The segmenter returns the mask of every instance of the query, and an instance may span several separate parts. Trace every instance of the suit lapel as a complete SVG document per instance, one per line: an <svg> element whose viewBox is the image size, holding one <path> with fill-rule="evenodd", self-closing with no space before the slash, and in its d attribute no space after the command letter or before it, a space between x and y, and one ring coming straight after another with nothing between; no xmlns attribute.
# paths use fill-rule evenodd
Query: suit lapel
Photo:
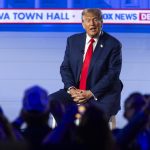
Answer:
<svg viewBox="0 0 150 150"><path fill-rule="evenodd" d="M88 74L89 75L91 71L94 66L94 64L95 64L97 59L101 59L102 55L101 56L102 52L102 51L105 45L104 44L104 34L102 31L102 35L100 35L99 39L95 48L92 58L89 69Z"/></svg>

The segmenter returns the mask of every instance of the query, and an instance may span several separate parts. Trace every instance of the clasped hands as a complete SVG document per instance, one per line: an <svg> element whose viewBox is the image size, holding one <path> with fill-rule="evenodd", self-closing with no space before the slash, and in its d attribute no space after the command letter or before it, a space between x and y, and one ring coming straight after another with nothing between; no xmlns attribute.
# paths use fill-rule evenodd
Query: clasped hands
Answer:
<svg viewBox="0 0 150 150"><path fill-rule="evenodd" d="M78 104L82 104L87 102L93 95L91 91L89 90L82 90L74 88L72 89L70 89L70 94L73 99L73 101L77 103Z"/></svg>

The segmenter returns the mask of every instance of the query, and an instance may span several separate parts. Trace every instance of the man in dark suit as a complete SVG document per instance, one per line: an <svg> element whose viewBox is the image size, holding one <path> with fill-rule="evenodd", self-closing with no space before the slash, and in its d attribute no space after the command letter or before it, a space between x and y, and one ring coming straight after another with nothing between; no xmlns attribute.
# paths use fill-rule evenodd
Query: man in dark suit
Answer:
<svg viewBox="0 0 150 150"><path fill-rule="evenodd" d="M117 39L103 31L102 30L102 23L103 25L102 14L99 9L91 8L89 9L84 9L82 13L82 25L86 32L87 33L82 33L73 35L69 37L68 36L66 49L64 59L61 65L60 70L62 80L64 84L64 88L50 95L49 96L51 110L54 117L57 123L61 120L63 114L70 103L81 104L85 104L91 101L97 101L97 105L104 111L109 119L111 115L116 115L120 108L120 97L122 88L122 84L119 78L122 62L121 47L121 43ZM86 54L88 53L88 49L92 49L91 54ZM90 41L92 37L92 42ZM86 55L91 55L87 57Z"/></svg>

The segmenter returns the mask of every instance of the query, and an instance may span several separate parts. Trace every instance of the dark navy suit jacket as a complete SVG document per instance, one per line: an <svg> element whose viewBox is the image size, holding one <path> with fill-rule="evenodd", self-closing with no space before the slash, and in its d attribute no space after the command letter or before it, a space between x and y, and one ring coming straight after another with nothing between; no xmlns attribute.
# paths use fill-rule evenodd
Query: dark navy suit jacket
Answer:
<svg viewBox="0 0 150 150"><path fill-rule="evenodd" d="M93 54L88 73L87 82L87 90L91 90L95 97L97 97L98 101L99 102L105 107L106 111L110 111L111 114L116 114L117 112L120 108L120 95L122 88L122 84L119 78L122 62L121 48L121 44L117 39L105 32L103 32L100 36ZM77 34L70 36L67 40L67 44L64 59L62 63L60 68L60 72L62 77L62 80L64 84L64 88L67 89L72 86L74 86L78 88L79 84L81 70L83 62L83 57L86 39L86 33L79 33L81 34Z"/></svg>

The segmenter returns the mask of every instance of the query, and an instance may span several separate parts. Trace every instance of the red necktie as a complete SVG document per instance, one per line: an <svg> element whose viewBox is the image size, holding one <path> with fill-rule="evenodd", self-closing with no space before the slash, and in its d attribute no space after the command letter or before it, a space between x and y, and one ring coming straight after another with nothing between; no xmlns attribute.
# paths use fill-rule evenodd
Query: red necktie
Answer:
<svg viewBox="0 0 150 150"><path fill-rule="evenodd" d="M81 72L80 81L79 89L84 90L86 90L86 83L88 72L89 67L93 52L93 44L95 41L92 37L90 40L90 43L86 53L82 68Z"/></svg>

